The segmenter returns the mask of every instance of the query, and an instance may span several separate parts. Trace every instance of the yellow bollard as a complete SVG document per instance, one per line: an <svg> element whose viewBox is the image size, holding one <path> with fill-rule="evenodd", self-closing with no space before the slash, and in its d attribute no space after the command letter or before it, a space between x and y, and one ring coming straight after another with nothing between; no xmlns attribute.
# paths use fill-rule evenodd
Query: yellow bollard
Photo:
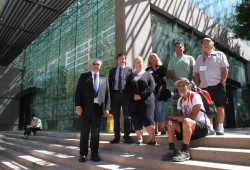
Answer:
<svg viewBox="0 0 250 170"><path fill-rule="evenodd" d="M108 132L114 132L114 121L112 113L111 115L110 113L107 117L106 130Z"/></svg>

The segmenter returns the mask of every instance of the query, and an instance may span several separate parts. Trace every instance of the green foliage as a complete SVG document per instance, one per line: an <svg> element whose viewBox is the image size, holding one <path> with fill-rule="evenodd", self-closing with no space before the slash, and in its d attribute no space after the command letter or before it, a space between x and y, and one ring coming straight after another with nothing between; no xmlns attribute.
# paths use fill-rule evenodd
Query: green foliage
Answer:
<svg viewBox="0 0 250 170"><path fill-rule="evenodd" d="M236 5L235 9L235 13L233 17L229 19L229 26L232 30L236 38L242 38L240 39L250 40L250 0L242 0L242 3L237 5Z"/></svg>

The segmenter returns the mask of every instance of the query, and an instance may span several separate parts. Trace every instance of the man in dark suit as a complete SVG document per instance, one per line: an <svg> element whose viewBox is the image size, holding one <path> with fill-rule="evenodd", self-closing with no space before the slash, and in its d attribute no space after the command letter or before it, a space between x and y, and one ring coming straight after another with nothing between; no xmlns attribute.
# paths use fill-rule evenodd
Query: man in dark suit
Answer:
<svg viewBox="0 0 250 170"><path fill-rule="evenodd" d="M113 114L114 120L114 139L109 142L113 144L115 143L119 143L120 141L120 134L121 130L120 125L120 120L121 106L122 108L124 120L124 142L127 143L131 143L133 142L130 137L131 125L131 120L127 110L128 104L127 96L126 95L125 90L125 86L126 80L128 76L132 71L132 68L130 67L125 66L126 62L126 55L122 53L121 53L117 55L117 61L118 65L110 70L109 75L110 94L111 98L111 113Z"/></svg>
<svg viewBox="0 0 250 170"><path fill-rule="evenodd" d="M99 75L99 71L101 67L102 62L98 59L92 59L90 66L92 71L84 73L79 78L75 93L75 100L76 112L80 117L81 130L80 143L80 157L79 162L85 162L87 159L88 151L89 133L91 129L90 149L91 147L91 160L95 162L101 161L98 155L99 143L99 137L100 125L101 117L109 115L110 105L110 97L109 86L107 78Z"/></svg>

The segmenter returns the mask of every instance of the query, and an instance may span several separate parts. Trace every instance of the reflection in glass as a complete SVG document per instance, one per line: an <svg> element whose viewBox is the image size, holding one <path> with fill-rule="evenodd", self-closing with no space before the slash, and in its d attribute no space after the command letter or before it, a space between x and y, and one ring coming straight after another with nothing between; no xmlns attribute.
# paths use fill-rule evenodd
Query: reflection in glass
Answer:
<svg viewBox="0 0 250 170"><path fill-rule="evenodd" d="M101 72L102 74L107 75L112 63L113 63L115 50L115 35L114 30L115 18L114 14L115 0L105 1L98 1L78 0L73 4L35 40L32 44L28 46L26 50L24 71L23 80L23 89L27 89L29 87L36 87L37 89L32 105L30 109L36 112L38 116L42 118L44 124L45 130L66 130L71 131L76 129L73 122L76 117L74 105L74 97L75 85L81 73L89 71L89 63L92 58L99 58L104 62Z"/></svg>

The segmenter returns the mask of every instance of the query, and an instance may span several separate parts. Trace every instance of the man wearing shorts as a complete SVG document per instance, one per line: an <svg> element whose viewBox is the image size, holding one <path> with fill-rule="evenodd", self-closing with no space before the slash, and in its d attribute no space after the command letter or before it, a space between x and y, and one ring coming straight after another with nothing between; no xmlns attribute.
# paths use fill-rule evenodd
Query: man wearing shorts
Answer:
<svg viewBox="0 0 250 170"><path fill-rule="evenodd" d="M217 51L214 50L214 42L209 38L204 38L201 43L203 54L197 57L195 65L193 69L195 82L196 86L208 91L217 108L218 128L216 135L224 135L224 129L223 125L225 113L224 110L225 105L227 101L226 89L226 81L228 74L228 70L229 64L226 56L223 52ZM214 134L214 132L213 128L210 129L212 130Z"/></svg>
<svg viewBox="0 0 250 170"><path fill-rule="evenodd" d="M208 128L210 125L210 121L206 114L199 110L205 110L202 100L199 94L191 91L190 82L187 78L182 77L174 83L178 87L178 91L181 96L178 101L176 115L172 115L168 117L166 124L168 132L168 136L169 150L167 154L162 157L162 161L172 160L176 162L181 162L186 161L190 159L190 154L188 150L190 141L196 139L206 136L208 132ZM175 135L178 140L182 140L182 148L178 153L174 145Z"/></svg>

